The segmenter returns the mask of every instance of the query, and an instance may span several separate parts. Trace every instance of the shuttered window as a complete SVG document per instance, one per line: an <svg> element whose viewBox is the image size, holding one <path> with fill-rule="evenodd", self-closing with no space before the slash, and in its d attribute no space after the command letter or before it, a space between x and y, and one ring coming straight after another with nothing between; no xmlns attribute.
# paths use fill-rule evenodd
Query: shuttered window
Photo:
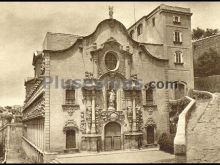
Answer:
<svg viewBox="0 0 220 165"><path fill-rule="evenodd" d="M176 51L175 54L175 63L177 63L182 64L183 62L183 53L180 51Z"/></svg>
<svg viewBox="0 0 220 165"><path fill-rule="evenodd" d="M176 43L182 43L182 33L178 31L174 31L176 32L173 32L173 42Z"/></svg>

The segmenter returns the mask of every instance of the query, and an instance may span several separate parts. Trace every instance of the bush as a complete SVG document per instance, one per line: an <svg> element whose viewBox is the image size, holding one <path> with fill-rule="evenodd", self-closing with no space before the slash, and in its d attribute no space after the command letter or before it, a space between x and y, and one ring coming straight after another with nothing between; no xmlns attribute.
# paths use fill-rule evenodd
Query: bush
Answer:
<svg viewBox="0 0 220 165"><path fill-rule="evenodd" d="M166 133L162 133L160 137L159 138L158 143L160 147L160 150L170 153L172 153L173 155L174 151L174 139L175 135L169 135Z"/></svg>

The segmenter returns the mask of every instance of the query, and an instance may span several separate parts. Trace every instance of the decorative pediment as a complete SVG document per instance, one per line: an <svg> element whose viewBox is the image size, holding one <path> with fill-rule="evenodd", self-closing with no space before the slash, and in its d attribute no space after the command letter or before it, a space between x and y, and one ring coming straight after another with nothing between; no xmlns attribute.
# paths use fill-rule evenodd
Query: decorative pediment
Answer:
<svg viewBox="0 0 220 165"><path fill-rule="evenodd" d="M78 132L79 129L75 121L73 120L70 120L66 121L63 131L66 132L68 130L77 130Z"/></svg>

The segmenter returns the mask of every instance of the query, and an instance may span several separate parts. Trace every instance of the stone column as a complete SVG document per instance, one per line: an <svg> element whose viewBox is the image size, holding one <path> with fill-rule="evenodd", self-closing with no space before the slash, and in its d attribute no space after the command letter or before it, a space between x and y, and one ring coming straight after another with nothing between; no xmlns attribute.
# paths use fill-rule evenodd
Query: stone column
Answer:
<svg viewBox="0 0 220 165"><path fill-rule="evenodd" d="M86 98L86 105L88 109L88 110L86 111L90 111L91 107L91 100L90 96L87 95ZM87 124L86 127L86 133L89 133L87 134L91 133L91 128L89 124ZM89 112L87 112L87 113L88 113Z"/></svg>
<svg viewBox="0 0 220 165"><path fill-rule="evenodd" d="M135 101L136 91L133 91L132 94L132 104L133 114L133 118L132 131L135 132L137 131L136 120L136 107L135 106L136 102Z"/></svg>
<svg viewBox="0 0 220 165"><path fill-rule="evenodd" d="M98 59L95 55L93 58L93 70L94 68L93 72L94 78L98 78Z"/></svg>
<svg viewBox="0 0 220 165"><path fill-rule="evenodd" d="M91 129L91 133L95 133L94 134L96 133L95 122L95 92L93 89L92 94L92 122Z"/></svg>

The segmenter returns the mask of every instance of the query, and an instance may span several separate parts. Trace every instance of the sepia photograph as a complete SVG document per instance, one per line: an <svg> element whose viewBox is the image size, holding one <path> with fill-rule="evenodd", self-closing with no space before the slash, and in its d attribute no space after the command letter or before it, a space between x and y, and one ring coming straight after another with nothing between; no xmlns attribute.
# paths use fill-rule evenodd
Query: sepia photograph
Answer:
<svg viewBox="0 0 220 165"><path fill-rule="evenodd" d="M0 128L0 163L5 164L26 164L48 163L52 164L73 163L215 163L220 163L220 9L220 2L208 1L195 2L185 1L126 1L60 2L21 2L0 2Z"/></svg>

